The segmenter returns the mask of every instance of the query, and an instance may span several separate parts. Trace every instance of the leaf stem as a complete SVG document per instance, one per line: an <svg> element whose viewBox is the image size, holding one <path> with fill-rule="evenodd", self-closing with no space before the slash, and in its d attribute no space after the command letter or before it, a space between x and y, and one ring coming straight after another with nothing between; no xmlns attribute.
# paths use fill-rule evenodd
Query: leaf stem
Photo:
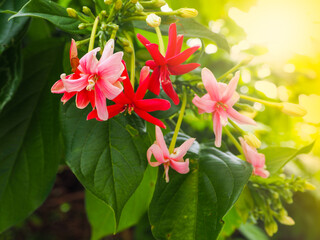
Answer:
<svg viewBox="0 0 320 240"><path fill-rule="evenodd" d="M94 42L96 37L96 32L99 21L99 17L98 15L95 19L92 31L91 32L90 40L88 50L89 53L92 49L93 51L94 46Z"/></svg>
<svg viewBox="0 0 320 240"><path fill-rule="evenodd" d="M155 30L158 38L159 44L160 52L164 57L165 55L165 53L164 44L160 28L159 27L155 27Z"/></svg>
<svg viewBox="0 0 320 240"><path fill-rule="evenodd" d="M125 19L123 19L123 22L132 21L136 20L145 21L146 20L146 16L136 16L132 17L129 17Z"/></svg>
<svg viewBox="0 0 320 240"><path fill-rule="evenodd" d="M280 103L272 102L264 100L257 98L252 97L245 95L240 95L240 98L253 102L257 102L265 105L277 108L282 108L282 104Z"/></svg>
<svg viewBox="0 0 320 240"><path fill-rule="evenodd" d="M234 128L235 129L242 135L245 135L247 133L239 127L235 122L230 119L228 120L230 123Z"/></svg>
<svg viewBox="0 0 320 240"><path fill-rule="evenodd" d="M187 100L187 95L185 90L183 93L183 95L182 104L180 112L178 119L173 136L169 147L169 153L172 153L174 150L178 134L180 129L184 114Z"/></svg>
<svg viewBox="0 0 320 240"><path fill-rule="evenodd" d="M130 62L130 79L132 86L133 90L134 89L135 79L135 54L134 45L131 37L129 33L125 31L124 32L124 33L130 44L130 46L132 49L131 57Z"/></svg>
<svg viewBox="0 0 320 240"><path fill-rule="evenodd" d="M236 147L241 154L243 154L243 151L241 146L234 136L232 134L227 128L228 127L223 127L223 129L228 136Z"/></svg>
<svg viewBox="0 0 320 240"><path fill-rule="evenodd" d="M222 75L221 76L217 78L217 81L221 80L226 77L231 73L232 73L238 69L242 64L241 62L239 63L230 69Z"/></svg>

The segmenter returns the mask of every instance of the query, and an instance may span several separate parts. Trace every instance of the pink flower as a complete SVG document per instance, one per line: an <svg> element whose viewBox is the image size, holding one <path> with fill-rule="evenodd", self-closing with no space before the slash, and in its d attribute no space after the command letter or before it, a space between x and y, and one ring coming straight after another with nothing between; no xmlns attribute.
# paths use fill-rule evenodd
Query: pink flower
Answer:
<svg viewBox="0 0 320 240"><path fill-rule="evenodd" d="M269 176L269 172L266 170L265 169L265 158L264 154L258 153L256 149L248 144L246 142L241 136L239 139L247 162L251 163L254 168L253 173L254 175L258 175L262 177L262 178L266 178Z"/></svg>
<svg viewBox="0 0 320 240"><path fill-rule="evenodd" d="M203 83L208 93L200 98L196 94L192 101L194 105L198 107L199 114L205 113L212 113L213 119L213 125L215 136L215 145L220 148L221 144L222 132L222 127L228 123L228 118L230 118L237 122L241 124L251 124L256 125L255 121L248 117L242 115L233 108L233 105L239 100L239 96L236 92L236 89L239 78L239 72L237 72L228 85L224 83L218 83L216 79L210 70L206 68L202 68L202 77Z"/></svg>
<svg viewBox="0 0 320 240"><path fill-rule="evenodd" d="M165 142L161 129L156 125L156 142L152 145L150 147L147 151L147 158L149 163L153 168L162 164L164 165L166 182L169 182L169 177L168 173L170 165L174 170L182 174L185 174L189 172L189 159L184 160L183 158L184 156L192 145L196 138L191 138L186 141L179 147L174 149L173 153L170 154ZM151 162L151 159L152 153L157 161L158 162Z"/></svg>
<svg viewBox="0 0 320 240"><path fill-rule="evenodd" d="M106 44L100 60L97 60L96 55L100 48L94 49L86 54L77 63L77 52L74 40L72 40L70 51L70 61L74 73L70 75L62 74L61 79L54 84L51 90L54 93L64 93L62 101L65 102L69 100L72 96L76 95L76 106L81 109L86 107L90 102L93 108L96 108L98 117L102 120L108 120L108 115L106 103L106 98L111 100L118 96L122 92L123 88L119 80L120 77L124 69L122 62L123 52L118 52L113 55L114 47L114 40L110 39Z"/></svg>

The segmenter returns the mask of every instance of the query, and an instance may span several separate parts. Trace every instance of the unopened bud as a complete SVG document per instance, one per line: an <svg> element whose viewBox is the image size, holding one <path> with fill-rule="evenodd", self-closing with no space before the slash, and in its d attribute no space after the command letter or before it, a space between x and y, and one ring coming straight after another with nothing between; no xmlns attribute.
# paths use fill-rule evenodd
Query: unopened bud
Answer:
<svg viewBox="0 0 320 240"><path fill-rule="evenodd" d="M107 14L106 10L104 10L99 13L103 16L107 16Z"/></svg>
<svg viewBox="0 0 320 240"><path fill-rule="evenodd" d="M67 8L66 10L69 16L73 18L77 18L78 16L76 10L72 8Z"/></svg>
<svg viewBox="0 0 320 240"><path fill-rule="evenodd" d="M291 116L298 117L302 117L307 114L307 112L305 108L298 104L295 104L287 102L283 102L281 111L286 114Z"/></svg>
<svg viewBox="0 0 320 240"><path fill-rule="evenodd" d="M276 222L272 219L271 221L265 222L265 230L268 235L271 236L278 231L278 227Z"/></svg>
<svg viewBox="0 0 320 240"><path fill-rule="evenodd" d="M249 144L247 145L249 145L255 148L260 148L261 144L261 142L254 134L250 133L248 133L248 134L244 136L245 141Z"/></svg>
<svg viewBox="0 0 320 240"><path fill-rule="evenodd" d="M149 14L146 19L147 24L151 27L159 27L161 23L161 17L157 16L156 14L152 13L153 14Z"/></svg>
<svg viewBox="0 0 320 240"><path fill-rule="evenodd" d="M107 5L111 5L113 2L113 0L104 0L104 3Z"/></svg>
<svg viewBox="0 0 320 240"><path fill-rule="evenodd" d="M126 46L123 48L125 52L129 53L133 53L133 50L131 46Z"/></svg>
<svg viewBox="0 0 320 240"><path fill-rule="evenodd" d="M290 226L295 224L295 222L291 217L287 216L282 216L282 217L278 219L280 223L285 224L283 225L288 225Z"/></svg>
<svg viewBox="0 0 320 240"><path fill-rule="evenodd" d="M197 88L202 89L204 89L204 85L203 82L199 82L198 84L197 82Z"/></svg>
<svg viewBox="0 0 320 240"><path fill-rule="evenodd" d="M159 8L167 4L166 3L164 0L153 0L151 1L141 1L141 3L143 6L144 7L149 9L152 8Z"/></svg>
<svg viewBox="0 0 320 240"><path fill-rule="evenodd" d="M155 0L154 3L155 7L159 7L159 8L167 4L165 0Z"/></svg>
<svg viewBox="0 0 320 240"><path fill-rule="evenodd" d="M80 23L78 26L78 27L80 30L84 29L93 25L92 23Z"/></svg>
<svg viewBox="0 0 320 240"><path fill-rule="evenodd" d="M192 18L197 16L198 15L198 11L196 9L190 8L182 8L178 10L178 14L180 17L187 18Z"/></svg>
<svg viewBox="0 0 320 240"><path fill-rule="evenodd" d="M118 37L118 39L123 45L124 46L129 46L130 44L129 40L123 37Z"/></svg>
<svg viewBox="0 0 320 240"><path fill-rule="evenodd" d="M91 9L86 6L83 6L82 10L84 14L85 14L90 17L95 18L94 14L92 13Z"/></svg>
<svg viewBox="0 0 320 240"><path fill-rule="evenodd" d="M307 181L305 183L305 189L308 190L315 190L316 188L314 185Z"/></svg>
<svg viewBox="0 0 320 240"><path fill-rule="evenodd" d="M144 8L138 1L135 5L137 13L138 12L143 12Z"/></svg>
<svg viewBox="0 0 320 240"><path fill-rule="evenodd" d="M136 4L138 1L139 0L130 0L131 3Z"/></svg>
<svg viewBox="0 0 320 240"><path fill-rule="evenodd" d="M115 8L116 10L120 10L122 6L122 0L116 0L115 4Z"/></svg>

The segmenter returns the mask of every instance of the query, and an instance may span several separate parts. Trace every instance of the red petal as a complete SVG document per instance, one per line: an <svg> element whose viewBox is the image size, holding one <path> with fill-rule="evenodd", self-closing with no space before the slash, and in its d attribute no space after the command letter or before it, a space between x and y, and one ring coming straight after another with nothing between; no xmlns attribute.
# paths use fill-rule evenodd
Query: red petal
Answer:
<svg viewBox="0 0 320 240"><path fill-rule="evenodd" d="M178 55L171 57L173 58L167 59L167 64L170 65L179 65L186 61L199 47L200 46L196 46L187 49L181 53L178 54Z"/></svg>
<svg viewBox="0 0 320 240"><path fill-rule="evenodd" d="M134 102L135 106L146 111L146 112L159 111L159 110L162 111L168 110L171 106L170 102L166 100L162 99L147 99L143 100L138 100Z"/></svg>
<svg viewBox="0 0 320 240"><path fill-rule="evenodd" d="M140 77L140 83L137 90L135 94L135 99L139 100L144 98L142 97L144 97L149 86L150 80L151 78L149 76L149 67L146 67L146 66L141 70ZM142 75L145 75L148 74L146 77ZM146 78L143 80L141 79Z"/></svg>
<svg viewBox="0 0 320 240"><path fill-rule="evenodd" d="M169 70L172 75L182 75L191 71L195 69L201 65L197 63L189 63L189 64L173 66L168 66Z"/></svg>
<svg viewBox="0 0 320 240"><path fill-rule="evenodd" d="M98 120L97 110L95 109L91 111L87 116L87 120L93 119L97 119Z"/></svg>
<svg viewBox="0 0 320 240"><path fill-rule="evenodd" d="M140 42L146 47L147 44L150 44L150 41L145 38L145 37L140 34L137 34L137 37Z"/></svg>
<svg viewBox="0 0 320 240"><path fill-rule="evenodd" d="M132 100L127 97L124 92L121 92L117 97L112 100L113 101L118 104L128 104L132 103Z"/></svg>
<svg viewBox="0 0 320 240"><path fill-rule="evenodd" d="M124 105L120 104L116 104L108 106L107 105L107 110L109 114L109 119L117 115L123 111L125 109Z"/></svg>
<svg viewBox="0 0 320 240"><path fill-rule="evenodd" d="M164 83L162 83L162 87L165 93L171 98L175 105L179 104L179 98L172 85L171 81L167 81Z"/></svg>
<svg viewBox="0 0 320 240"><path fill-rule="evenodd" d="M83 90L79 92L78 92L76 96L76 104L77 108L82 109L83 109L88 105L90 100L89 101L89 97L87 93L89 91Z"/></svg>
<svg viewBox="0 0 320 240"><path fill-rule="evenodd" d="M147 60L149 61L146 61L146 66L148 66L152 69L156 68L158 65L154 62L156 61L151 60Z"/></svg>
<svg viewBox="0 0 320 240"><path fill-rule="evenodd" d="M65 92L61 99L61 103L62 101L63 103L64 104L74 96L77 92L68 92L70 93L66 92Z"/></svg>
<svg viewBox="0 0 320 240"><path fill-rule="evenodd" d="M166 59L173 57L175 53L176 47L176 40L177 36L176 25L175 23L172 23L169 28L169 40L166 53Z"/></svg>
<svg viewBox="0 0 320 240"><path fill-rule="evenodd" d="M160 68L158 67L156 68L155 68L150 78L148 89L152 92L157 95L159 95L160 91L160 79L159 81L160 75Z"/></svg>
<svg viewBox="0 0 320 240"><path fill-rule="evenodd" d="M123 62L125 68L121 76L121 77L125 77L126 78L122 81L123 83L124 91L126 95L130 98L133 98L134 96L134 91L131 83L129 77L126 66L125 62L123 60Z"/></svg>
<svg viewBox="0 0 320 240"><path fill-rule="evenodd" d="M134 110L137 114L138 115L143 119L147 121L160 127L165 129L166 127L163 122L156 118L152 116L148 113L144 111L137 108L134 109Z"/></svg>
<svg viewBox="0 0 320 240"><path fill-rule="evenodd" d="M157 65L163 65L167 62L165 62L165 58L162 55L159 50L159 48L157 44L151 43L152 44L147 44L146 47L153 59Z"/></svg>
<svg viewBox="0 0 320 240"><path fill-rule="evenodd" d="M176 46L177 44L176 48L175 55L179 54L181 52L183 41L183 35L178 35L177 38L177 42Z"/></svg>
<svg viewBox="0 0 320 240"><path fill-rule="evenodd" d="M64 87L64 85L61 79L59 80L52 86L51 91L53 93L59 93L57 94L61 93L65 93L66 91Z"/></svg>

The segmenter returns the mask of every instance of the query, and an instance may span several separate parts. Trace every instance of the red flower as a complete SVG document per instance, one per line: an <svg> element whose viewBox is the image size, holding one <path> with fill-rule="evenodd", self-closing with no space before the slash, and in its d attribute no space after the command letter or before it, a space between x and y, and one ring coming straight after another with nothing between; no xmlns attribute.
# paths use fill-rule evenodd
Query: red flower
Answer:
<svg viewBox="0 0 320 240"><path fill-rule="evenodd" d="M171 106L169 101L162 99L143 99L148 87L150 78L149 75L149 67L144 66L142 69L140 75L140 83L138 88L135 93L130 81L126 67L122 75L123 81L124 91L113 100L117 104L107 106L107 110L109 114L109 118L111 118L122 112L127 111L130 115L133 111L143 119L151 123L159 126L163 128L166 128L162 121L150 115L148 112L151 112L161 110L161 111L168 110ZM96 109L88 114L87 120L95 118L99 120Z"/></svg>
<svg viewBox="0 0 320 240"><path fill-rule="evenodd" d="M172 100L175 104L179 104L179 98L173 87L170 79L170 75L181 75L190 72L201 65L197 63L191 63L183 65L181 64L184 62L200 47L198 46L192 47L185 50L186 51L181 52L181 48L183 43L183 35L177 35L176 24L170 24L169 33L169 40L167 50L164 57L159 51L158 45L150 42L146 38L139 34L136 35L140 41L147 49L151 55L153 59L146 62L146 65L153 69L153 72L151 76L149 87L148 87L150 91L159 96L160 90L160 81L165 92Z"/></svg>

